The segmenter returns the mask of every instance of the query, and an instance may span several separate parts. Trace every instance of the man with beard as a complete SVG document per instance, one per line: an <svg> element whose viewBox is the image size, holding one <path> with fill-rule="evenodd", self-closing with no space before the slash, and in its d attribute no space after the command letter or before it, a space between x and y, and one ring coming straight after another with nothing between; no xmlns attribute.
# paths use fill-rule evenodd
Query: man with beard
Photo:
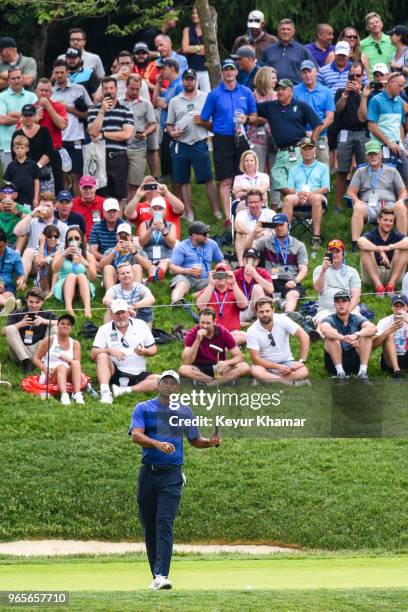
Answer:
<svg viewBox="0 0 408 612"><path fill-rule="evenodd" d="M100 79L96 75L93 69L89 67L85 68L84 66L80 49L69 47L65 54L65 59L69 72L68 77L70 82L74 84L79 84L83 86L91 97L94 94L98 88L100 83Z"/></svg>

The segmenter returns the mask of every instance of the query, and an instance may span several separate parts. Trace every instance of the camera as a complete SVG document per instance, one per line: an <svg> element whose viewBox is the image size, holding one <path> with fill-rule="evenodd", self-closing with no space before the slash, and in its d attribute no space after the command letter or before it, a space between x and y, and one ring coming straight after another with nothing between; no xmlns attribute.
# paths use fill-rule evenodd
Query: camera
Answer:
<svg viewBox="0 0 408 612"><path fill-rule="evenodd" d="M228 279L228 273L223 271L216 271L218 272L214 272L213 277L216 280Z"/></svg>
<svg viewBox="0 0 408 612"><path fill-rule="evenodd" d="M147 183L143 185L143 189L146 191L154 191L158 190L158 183Z"/></svg>

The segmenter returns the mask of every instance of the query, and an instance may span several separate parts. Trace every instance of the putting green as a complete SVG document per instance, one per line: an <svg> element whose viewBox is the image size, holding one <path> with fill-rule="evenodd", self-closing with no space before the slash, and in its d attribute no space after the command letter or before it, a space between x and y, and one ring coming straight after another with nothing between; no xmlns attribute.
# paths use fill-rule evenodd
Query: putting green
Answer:
<svg viewBox="0 0 408 612"><path fill-rule="evenodd" d="M287 589L408 588L408 557L393 556L373 558L361 557L354 558L302 559L207 560L173 559L171 577L177 590L216 590L245 589L249 584L254 589ZM113 561L104 562L87 560L73 562L69 560L65 562L49 563L0 564L0 590L57 590L80 591L125 591L146 589L151 579L146 561L119 562Z"/></svg>

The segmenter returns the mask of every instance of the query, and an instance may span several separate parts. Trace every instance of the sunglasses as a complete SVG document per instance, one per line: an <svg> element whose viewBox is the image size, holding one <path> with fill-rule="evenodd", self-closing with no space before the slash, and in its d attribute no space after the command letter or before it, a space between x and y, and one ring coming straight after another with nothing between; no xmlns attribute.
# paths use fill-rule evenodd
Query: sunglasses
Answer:
<svg viewBox="0 0 408 612"><path fill-rule="evenodd" d="M269 332L268 337L270 341L271 345L271 346L275 347L276 345L275 339L274 338L271 332L270 334Z"/></svg>
<svg viewBox="0 0 408 612"><path fill-rule="evenodd" d="M57 239L59 238L59 234L52 234L46 237L49 239Z"/></svg>
<svg viewBox="0 0 408 612"><path fill-rule="evenodd" d="M342 38L347 39L356 39L357 41L357 36L355 35L344 35L344 37Z"/></svg>
<svg viewBox="0 0 408 612"><path fill-rule="evenodd" d="M69 240L74 240L79 242L81 239L81 237L79 236L71 236L73 235L69 236Z"/></svg>
<svg viewBox="0 0 408 612"><path fill-rule="evenodd" d="M383 53L379 44L377 43L375 43L375 46L379 55L382 55Z"/></svg>
<svg viewBox="0 0 408 612"><path fill-rule="evenodd" d="M121 339L121 343L124 348L130 348L129 344L125 338L123 336Z"/></svg>

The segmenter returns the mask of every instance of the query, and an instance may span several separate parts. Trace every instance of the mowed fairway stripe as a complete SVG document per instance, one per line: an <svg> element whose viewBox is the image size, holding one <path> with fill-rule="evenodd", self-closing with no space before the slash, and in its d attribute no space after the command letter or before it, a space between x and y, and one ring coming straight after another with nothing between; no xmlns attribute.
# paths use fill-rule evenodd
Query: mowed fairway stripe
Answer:
<svg viewBox="0 0 408 612"><path fill-rule="evenodd" d="M301 559L273 559L196 561L173 559L171 577L177 589L245 589L247 585L260 589L301 589L384 588L408 588L408 559L404 557L381 557L375 558L357 557L359 558ZM151 579L146 562L138 561L128 562L110 562L104 563L89 561L70 563L5 564L0 567L0 590L57 590L80 591L127 591L146 588Z"/></svg>

